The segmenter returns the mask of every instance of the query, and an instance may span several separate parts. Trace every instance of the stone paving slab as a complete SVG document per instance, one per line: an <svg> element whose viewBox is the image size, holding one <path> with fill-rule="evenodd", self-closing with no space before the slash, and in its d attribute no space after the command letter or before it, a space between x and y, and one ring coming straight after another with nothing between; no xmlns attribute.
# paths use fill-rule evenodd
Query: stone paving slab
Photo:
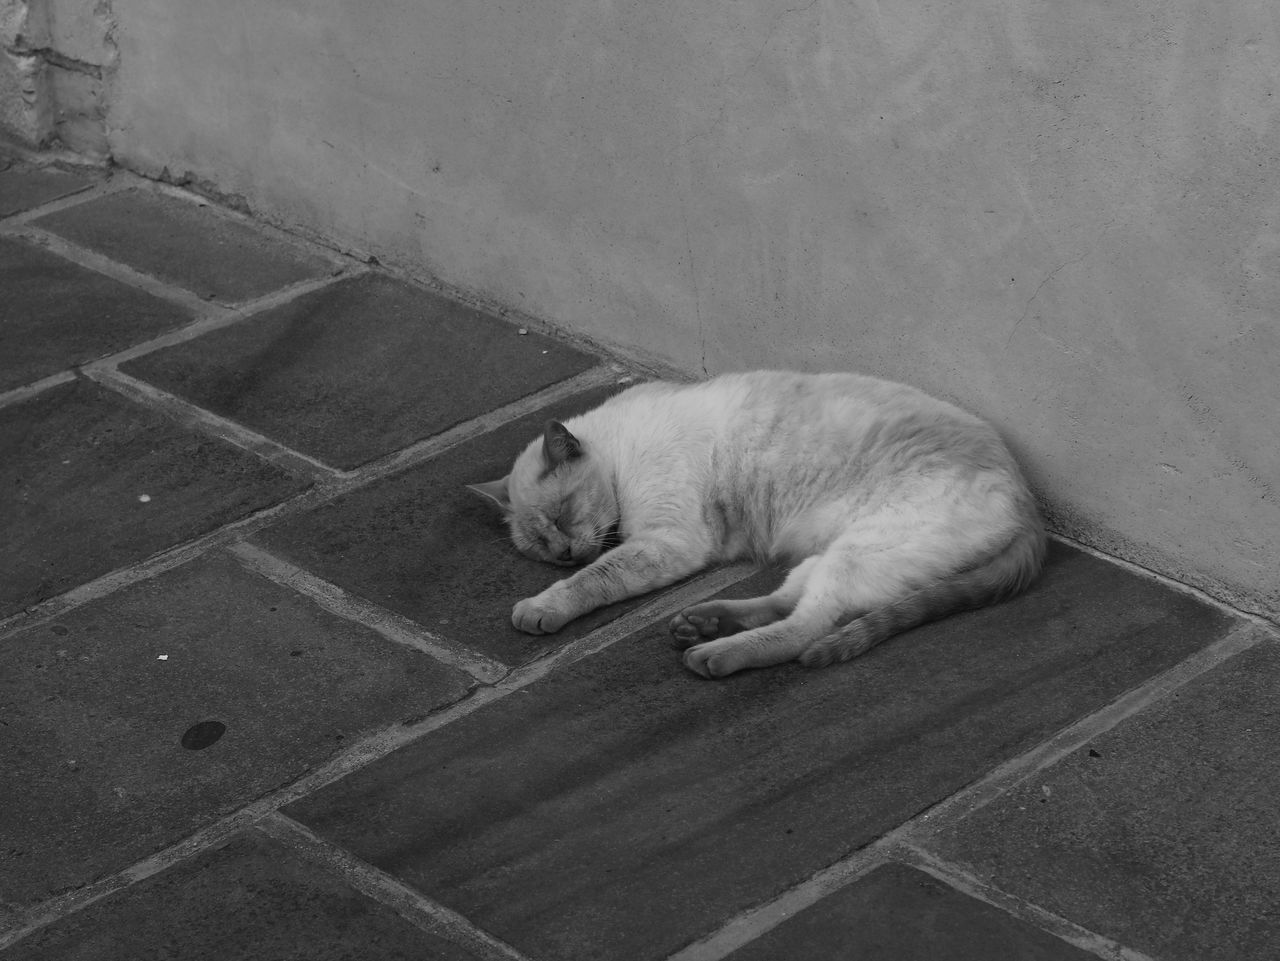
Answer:
<svg viewBox="0 0 1280 961"><path fill-rule="evenodd" d="M336 269L331 261L217 213L211 208L140 187L112 193L36 219L35 225L132 268L184 288L200 297L224 303L245 301L307 279L329 275Z"/></svg>
<svg viewBox="0 0 1280 961"><path fill-rule="evenodd" d="M254 536L256 542L347 590L416 621L427 630L473 648L510 666L525 663L582 636L641 602L637 600L614 605L573 622L558 634L535 637L512 628L509 615L516 601L540 591L567 573L564 569L530 560L515 552L498 511L463 486L504 476L519 450L538 435L548 417L567 417L597 405L614 391L603 387L532 413L490 433L472 439L422 465L357 490L315 510L263 530Z"/></svg>
<svg viewBox="0 0 1280 961"><path fill-rule="evenodd" d="M333 465L349 469L593 367L597 359L533 332L521 336L515 327L421 289L377 275L367 275L317 290L243 323L226 327L184 344L137 359L122 369Z"/></svg>
<svg viewBox="0 0 1280 961"><path fill-rule="evenodd" d="M94 182L87 177L66 172L53 168L41 168L0 155L0 217L22 212L86 189Z"/></svg>
<svg viewBox="0 0 1280 961"><path fill-rule="evenodd" d="M1096 955L1086 952L981 901L973 899L925 873L897 864L888 864L831 895L728 956L728 961L967 961L1097 961Z"/></svg>
<svg viewBox="0 0 1280 961"><path fill-rule="evenodd" d="M7 615L286 498L309 484L244 451L185 431L156 413L136 407L87 380L75 380L0 409L0 530L6 532L4 549L0 554L0 616Z"/></svg>
<svg viewBox="0 0 1280 961"><path fill-rule="evenodd" d="M0 380L0 391L18 387L117 351L189 322L193 318L182 308L69 261L35 245L7 237L0 237Z"/></svg>
<svg viewBox="0 0 1280 961"><path fill-rule="evenodd" d="M317 607L304 597L244 570L230 557L214 553L0 641L0 757L6 759L0 794L0 897L16 903L33 903L128 866L323 763L359 737L458 700L474 685L471 679Z"/></svg>
<svg viewBox="0 0 1280 961"><path fill-rule="evenodd" d="M393 910L364 896L299 859L289 849L255 832L235 836L228 844L98 902L0 952L5 961L282 961L474 961L474 955L401 919Z"/></svg>
<svg viewBox="0 0 1280 961"><path fill-rule="evenodd" d="M887 831L1229 630L1235 622L1216 610L1082 553L1054 545L1047 574L1028 594L1005 605L957 616L901 636L849 664L815 672L793 664L710 683L682 669L659 624L555 673L292 805L287 812L322 835L453 908L535 958L620 960L661 958L750 905L764 901ZM769 588L760 582L736 586L733 595Z"/></svg>
<svg viewBox="0 0 1280 961"><path fill-rule="evenodd" d="M932 847L999 887L1135 949L1169 961L1253 961L1280 956L1280 760L1280 644L1264 641L1088 745L942 835Z"/></svg>

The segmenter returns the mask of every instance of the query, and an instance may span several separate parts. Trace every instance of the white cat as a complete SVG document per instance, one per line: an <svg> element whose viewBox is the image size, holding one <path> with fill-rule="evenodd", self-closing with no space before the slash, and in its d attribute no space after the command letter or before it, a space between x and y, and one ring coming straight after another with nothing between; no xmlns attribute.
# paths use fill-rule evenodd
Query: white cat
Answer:
<svg viewBox="0 0 1280 961"><path fill-rule="evenodd" d="M894 634L949 613L1000 601L1026 588L1042 567L1046 540L1039 514L1016 463L994 430L978 418L908 386L856 375L758 372L725 375L697 384L648 383L633 387L563 424L552 421L517 459L507 478L471 487L504 509L516 548L534 559L584 568L514 607L512 624L530 634L550 633L590 610L670 584L709 566L747 558L795 565L781 587L768 596L747 600L714 600L689 607L670 622L687 667L708 678L796 659L813 667L849 659Z"/></svg>

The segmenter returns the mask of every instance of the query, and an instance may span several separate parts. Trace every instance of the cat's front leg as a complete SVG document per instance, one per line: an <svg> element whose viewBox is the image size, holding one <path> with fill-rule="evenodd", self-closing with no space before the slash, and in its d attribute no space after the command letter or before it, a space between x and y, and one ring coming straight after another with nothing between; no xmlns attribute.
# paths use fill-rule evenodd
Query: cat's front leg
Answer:
<svg viewBox="0 0 1280 961"><path fill-rule="evenodd" d="M630 539L569 577L557 582L536 596L522 600L514 606L512 624L524 633L537 634L553 633L575 618L612 603L643 594L678 581L706 567L710 559L710 550L702 545L689 544L687 536L670 535L641 537Z"/></svg>

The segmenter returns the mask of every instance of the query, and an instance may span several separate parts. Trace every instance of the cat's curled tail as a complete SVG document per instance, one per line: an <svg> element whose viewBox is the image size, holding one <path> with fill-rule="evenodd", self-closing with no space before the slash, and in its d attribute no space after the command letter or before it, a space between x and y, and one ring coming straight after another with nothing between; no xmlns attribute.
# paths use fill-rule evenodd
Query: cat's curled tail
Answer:
<svg viewBox="0 0 1280 961"><path fill-rule="evenodd" d="M1026 524L998 551L975 565L850 621L836 631L813 642L799 657L800 663L810 667L822 667L858 656L890 637L948 614L996 603L1013 597L1028 587L1043 565L1045 550L1045 535L1040 523Z"/></svg>

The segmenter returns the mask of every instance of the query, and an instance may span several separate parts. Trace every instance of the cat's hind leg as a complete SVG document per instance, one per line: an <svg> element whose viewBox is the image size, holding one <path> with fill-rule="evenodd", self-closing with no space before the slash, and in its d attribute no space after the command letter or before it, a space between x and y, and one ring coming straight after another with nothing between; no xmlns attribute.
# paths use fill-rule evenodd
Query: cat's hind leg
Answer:
<svg viewBox="0 0 1280 961"><path fill-rule="evenodd" d="M778 621L730 636L705 641L689 648L683 658L687 668L707 678L722 677L743 669L770 666L799 658L811 645L851 620L884 606L954 570L954 560L938 548L936 530L868 530L869 525L857 527L836 540L823 554L816 556L792 612Z"/></svg>
<svg viewBox="0 0 1280 961"><path fill-rule="evenodd" d="M669 626L674 646L680 650L708 640L734 635L779 621L791 614L803 593L806 582L818 558L810 556L792 570L779 588L769 595L746 599L714 599L696 604L676 614Z"/></svg>

